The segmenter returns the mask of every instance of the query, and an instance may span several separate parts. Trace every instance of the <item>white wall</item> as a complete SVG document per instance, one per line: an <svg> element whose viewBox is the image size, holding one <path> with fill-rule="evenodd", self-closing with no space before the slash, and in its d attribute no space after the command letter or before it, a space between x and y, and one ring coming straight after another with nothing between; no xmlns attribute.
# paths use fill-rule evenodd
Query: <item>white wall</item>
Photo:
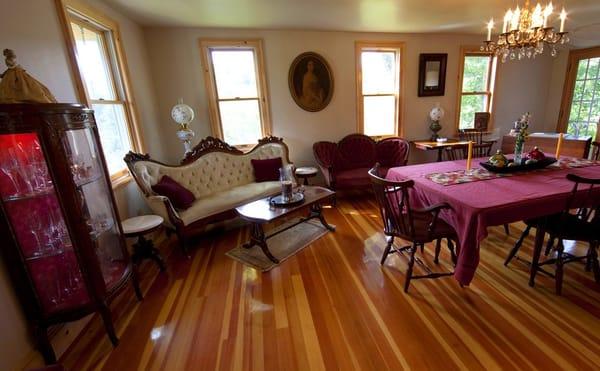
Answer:
<svg viewBox="0 0 600 371"><path fill-rule="evenodd" d="M411 34L392 34L274 30L246 30L187 28L149 28L145 31L147 47L159 105L159 116L162 122L168 122L170 108L180 96L196 110L196 118L191 126L196 132L198 139L211 134L198 42L199 38L262 38L264 43L265 62L274 135L283 137L290 148L292 160L299 165L313 164L312 144L320 139L336 141L356 130L355 59L354 42L358 40L396 40L405 42L405 82L403 120L404 137L410 140L426 138L430 136L428 113L437 101L446 111L441 135L454 136L454 129L460 49L460 45L479 45L481 37L470 35ZM541 122L544 117L548 78L552 65L548 58L544 57L532 61L508 62L499 66L498 85L494 118L495 125L507 133L514 120L528 110ZM331 67L335 82L335 89L330 105L322 111L313 113L300 109L291 98L287 79L289 66L296 55L306 51L313 51L323 55ZM417 97L418 58L420 53L448 53L446 88L444 97ZM176 126L164 126L165 160L175 163L180 157L180 144L175 136ZM411 163L434 159L434 153L424 154L419 151L412 151Z"/></svg>
<svg viewBox="0 0 600 371"><path fill-rule="evenodd" d="M0 49L11 48L15 50L18 62L33 76L47 86L53 93L59 102L78 102L66 53L66 47L53 0L1 0L0 8ZM155 99L148 66L143 33L139 26L101 3L91 0L89 3L120 23L123 45L129 62L131 82L148 152L161 154L163 148L158 127ZM27 362L33 348L28 335L26 323L4 267L0 263L0 370L10 370L22 366ZM118 206L122 219L146 209L135 184L131 183L115 191ZM3 57L0 70L4 70Z"/></svg>
<svg viewBox="0 0 600 371"><path fill-rule="evenodd" d="M534 59L526 59L519 61L508 61L504 63L499 63L500 68L496 88L496 98L494 102L494 128L500 128L501 133L507 133L511 129L514 122L525 112L531 112L530 132L543 131L548 129L546 110L546 102L548 95L553 67L553 58L547 53ZM550 130L554 131L555 127Z"/></svg>

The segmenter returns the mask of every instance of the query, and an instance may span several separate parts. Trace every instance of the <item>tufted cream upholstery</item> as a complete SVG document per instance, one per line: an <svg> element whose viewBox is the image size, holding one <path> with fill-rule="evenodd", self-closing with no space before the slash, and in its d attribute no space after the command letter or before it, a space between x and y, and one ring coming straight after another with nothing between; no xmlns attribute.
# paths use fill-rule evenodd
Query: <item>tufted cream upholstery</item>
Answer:
<svg viewBox="0 0 600 371"><path fill-rule="evenodd" d="M188 165L173 167L149 161L139 161L134 164L133 169L146 192L151 195L147 200L153 211L167 220L162 214L166 214L163 198L157 198L150 186L156 184L163 175L167 175L191 191L197 199L190 208L177 213L180 219L187 225L201 218L229 210L246 202L276 193L279 188L279 182L268 182L256 183L250 159L264 159L281 157L284 165L288 165L286 160L287 154L285 147L278 143L269 143L258 147L254 152L241 155L237 155L221 152L213 152L205 155Z"/></svg>

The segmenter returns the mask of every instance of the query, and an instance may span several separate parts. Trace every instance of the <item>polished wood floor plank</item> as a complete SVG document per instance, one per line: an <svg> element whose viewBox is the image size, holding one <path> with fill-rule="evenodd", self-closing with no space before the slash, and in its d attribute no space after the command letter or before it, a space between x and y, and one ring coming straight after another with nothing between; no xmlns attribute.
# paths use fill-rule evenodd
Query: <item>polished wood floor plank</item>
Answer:
<svg viewBox="0 0 600 371"><path fill-rule="evenodd" d="M182 256L173 237L162 246L168 265L167 272L159 274L154 264L143 263L140 274L145 298L140 304L127 289L111 306L121 344L113 350L105 334L100 320L97 316L60 360L68 369L141 370L283 370L488 369L600 369L600 289L581 263L567 265L562 297L555 296L553 279L540 274L533 289L528 286L528 266L516 259L507 268L502 261L523 230L524 224L512 223L508 237L500 227L489 228L489 235L481 246L481 262L473 283L462 289L452 277L412 281L409 294L403 292L406 258L398 254L391 255L382 267L379 262L385 244L378 212L372 197L340 199L337 206L324 209L328 222L337 225L337 232L327 234L268 273L260 273L225 256L225 252L248 239L249 229L238 226L216 229L198 238L190 260ZM428 244L422 259L435 270L451 270L450 257L444 242L439 267L432 263L433 245ZM525 260L531 258L533 237L528 237L519 255ZM576 245L567 248L585 252L586 246Z"/></svg>

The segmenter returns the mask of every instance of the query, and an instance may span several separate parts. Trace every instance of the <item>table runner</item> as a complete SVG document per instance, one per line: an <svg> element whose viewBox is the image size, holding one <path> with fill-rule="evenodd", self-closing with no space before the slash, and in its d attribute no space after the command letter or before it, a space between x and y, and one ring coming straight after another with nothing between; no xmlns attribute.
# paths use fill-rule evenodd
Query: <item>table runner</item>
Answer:
<svg viewBox="0 0 600 371"><path fill-rule="evenodd" d="M572 168L600 165L600 162L585 159L563 158L543 169L538 169L527 171L511 173L495 173L483 168L475 168L468 171L464 169L445 172L438 172L425 175L425 177L435 183L446 186L493 179L497 178L521 175L538 171L545 171Z"/></svg>
<svg viewBox="0 0 600 371"><path fill-rule="evenodd" d="M529 173L518 176L494 178L486 181L466 183L455 187L447 187L431 181L424 176L436 172L447 172L466 167L466 160L460 160L390 168L386 177L391 180L399 180L412 179L415 183L410 195L412 207L424 207L446 201L453 209L441 212L440 216L454 228L458 234L459 244L458 259L454 275L461 284L468 285L473 278L479 261L479 244L487 235L487 227L509 223L556 213L563 210L574 183L566 180L566 174L571 173L588 178L600 178L600 166L590 166ZM600 189L596 189L596 192L600 198ZM482 157L477 161L485 161Z"/></svg>

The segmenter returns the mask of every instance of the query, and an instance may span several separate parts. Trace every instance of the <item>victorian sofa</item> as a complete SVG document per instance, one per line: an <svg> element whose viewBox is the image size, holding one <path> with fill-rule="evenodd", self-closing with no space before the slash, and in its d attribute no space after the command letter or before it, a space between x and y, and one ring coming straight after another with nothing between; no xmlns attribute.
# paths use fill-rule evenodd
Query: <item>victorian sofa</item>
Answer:
<svg viewBox="0 0 600 371"><path fill-rule="evenodd" d="M284 166L292 166L289 159L288 148L281 138L269 137L260 140L257 146L245 153L216 138L208 137L194 147L178 165L169 165L153 160L147 155L130 152L123 158L140 189L148 205L155 214L162 216L168 229L176 232L183 252L187 253L186 242L192 235L204 229L207 224L225 220L236 216L235 207L251 201L275 194L281 190L279 181L256 182L251 159L270 159L280 157ZM152 188L165 174L193 193L196 200L186 210L176 209L169 198L156 194Z"/></svg>
<svg viewBox="0 0 600 371"><path fill-rule="evenodd" d="M327 186L332 189L367 187L371 186L368 170L379 162L380 168L385 174L390 167L404 166L407 162L410 146L408 142L398 137L390 137L377 142L368 136L361 134L350 134L337 143L322 141L313 144L313 151L316 161L324 176Z"/></svg>

